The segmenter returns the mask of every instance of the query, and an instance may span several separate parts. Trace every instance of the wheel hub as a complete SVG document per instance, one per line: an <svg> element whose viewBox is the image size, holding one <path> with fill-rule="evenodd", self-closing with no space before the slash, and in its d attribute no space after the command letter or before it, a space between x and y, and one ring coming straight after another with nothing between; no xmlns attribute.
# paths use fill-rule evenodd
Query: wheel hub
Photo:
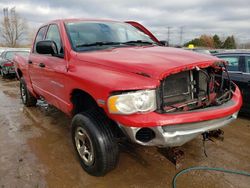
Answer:
<svg viewBox="0 0 250 188"><path fill-rule="evenodd" d="M77 127L76 131L75 132L75 144L78 152L81 158L82 158L85 165L89 166L93 164L94 160L93 146L89 136L86 132L82 127Z"/></svg>

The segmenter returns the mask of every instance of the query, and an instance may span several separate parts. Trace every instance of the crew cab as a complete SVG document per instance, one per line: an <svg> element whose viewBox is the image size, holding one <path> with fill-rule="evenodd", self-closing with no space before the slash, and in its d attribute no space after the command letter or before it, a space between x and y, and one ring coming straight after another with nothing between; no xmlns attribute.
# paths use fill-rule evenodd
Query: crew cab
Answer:
<svg viewBox="0 0 250 188"><path fill-rule="evenodd" d="M180 49L165 47L148 29L136 22L124 22L105 20L75 19L65 19L52 21L40 27L34 40L32 49L28 59L16 56L16 72L20 80L20 88L22 101L27 106L35 106L38 98L42 98L68 115L73 117L71 126L72 138L73 143L83 169L90 174L96 176L103 176L115 167L119 158L118 141L120 137L125 135L132 142L146 146L169 147L181 146L198 135L208 131L215 130L227 125L238 117L237 115L242 103L242 99L238 87L227 79L223 78L222 74L226 69L226 62L216 57L196 53Z"/></svg>

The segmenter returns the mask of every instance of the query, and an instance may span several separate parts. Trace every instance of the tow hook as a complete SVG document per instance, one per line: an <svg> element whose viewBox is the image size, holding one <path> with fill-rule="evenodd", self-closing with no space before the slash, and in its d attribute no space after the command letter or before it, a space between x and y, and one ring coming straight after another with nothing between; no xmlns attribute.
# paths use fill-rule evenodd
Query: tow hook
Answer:
<svg viewBox="0 0 250 188"><path fill-rule="evenodd" d="M214 142L214 138L215 139L222 141L224 140L224 131L220 130L222 129L219 129L215 130L207 132L202 133L203 139L203 148L205 156L208 157L206 150L205 143L206 141L210 141Z"/></svg>

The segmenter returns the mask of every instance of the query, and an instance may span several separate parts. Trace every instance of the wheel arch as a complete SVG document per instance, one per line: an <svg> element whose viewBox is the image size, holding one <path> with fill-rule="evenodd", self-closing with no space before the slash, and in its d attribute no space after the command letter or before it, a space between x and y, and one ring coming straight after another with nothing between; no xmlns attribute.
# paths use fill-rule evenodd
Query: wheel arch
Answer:
<svg viewBox="0 0 250 188"><path fill-rule="evenodd" d="M71 113L73 116L78 113L87 111L91 109L100 108L97 103L95 99L92 95L85 91L81 89L77 88L76 88L72 90L70 94L70 100L73 106Z"/></svg>
<svg viewBox="0 0 250 188"><path fill-rule="evenodd" d="M16 72L18 78L21 79L19 78L23 77L23 75L22 71L18 68Z"/></svg>

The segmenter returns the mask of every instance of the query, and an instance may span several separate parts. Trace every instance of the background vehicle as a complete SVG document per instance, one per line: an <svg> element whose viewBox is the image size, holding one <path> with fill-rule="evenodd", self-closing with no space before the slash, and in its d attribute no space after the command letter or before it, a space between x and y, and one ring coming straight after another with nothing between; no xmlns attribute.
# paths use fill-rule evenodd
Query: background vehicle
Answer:
<svg viewBox="0 0 250 188"><path fill-rule="evenodd" d="M19 54L27 57L29 53L29 50L27 49L6 49L8 50L4 50L1 54L0 61L0 68L1 76L4 78L9 75L15 75L14 65L13 63L13 59L15 55L15 54Z"/></svg>
<svg viewBox="0 0 250 188"><path fill-rule="evenodd" d="M8 48L2 47L0 47L0 56L1 58L1 53L7 49Z"/></svg>
<svg viewBox="0 0 250 188"><path fill-rule="evenodd" d="M211 55L211 54L210 50L202 48L183 48L186 50L194 51L195 52L204 54Z"/></svg>
<svg viewBox="0 0 250 188"><path fill-rule="evenodd" d="M38 31L29 57L26 59L17 55L15 59L16 72L20 80L20 91L23 103L27 106L35 106L37 98L42 97L50 104L56 107L70 116L73 116L72 123L72 140L81 164L85 171L92 175L101 176L113 169L116 165L119 157L118 141L121 136L125 136L133 142L147 146L170 147L180 146L191 140L201 133L221 128L236 119L242 102L241 96L238 88L227 80L223 80L222 74L225 62L213 56L207 56L180 49L164 47L152 34L141 25L135 22L126 23L114 21L70 19L53 21L40 27Z"/></svg>
<svg viewBox="0 0 250 188"><path fill-rule="evenodd" d="M214 55L225 60L228 62L228 70L230 77L230 79L234 81L239 87L242 93L243 99L243 105L241 109L242 112L250 114L250 52L225 52L221 53L218 53Z"/></svg>

